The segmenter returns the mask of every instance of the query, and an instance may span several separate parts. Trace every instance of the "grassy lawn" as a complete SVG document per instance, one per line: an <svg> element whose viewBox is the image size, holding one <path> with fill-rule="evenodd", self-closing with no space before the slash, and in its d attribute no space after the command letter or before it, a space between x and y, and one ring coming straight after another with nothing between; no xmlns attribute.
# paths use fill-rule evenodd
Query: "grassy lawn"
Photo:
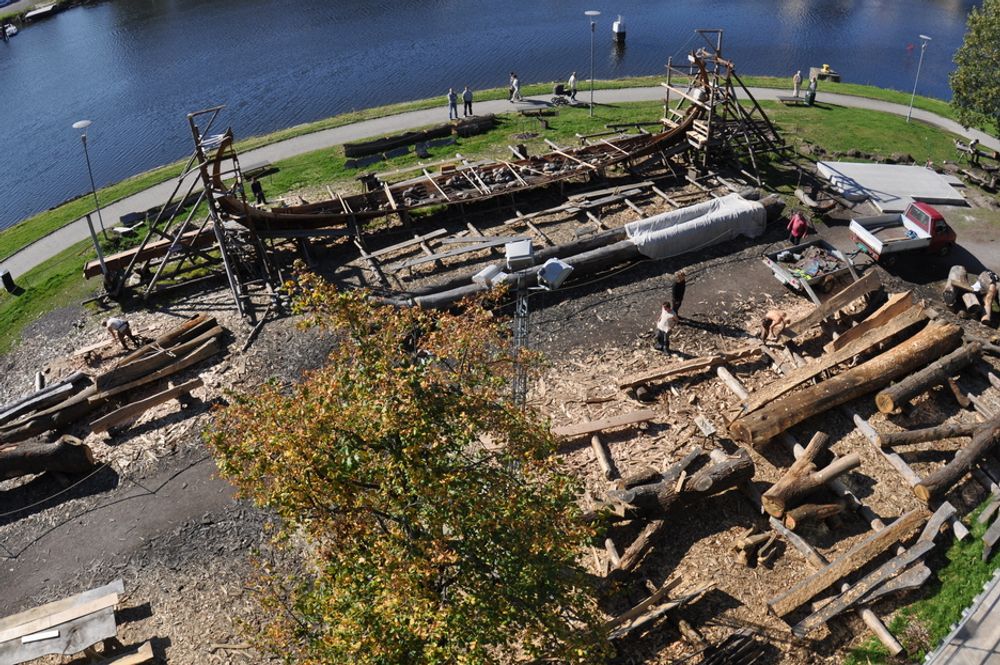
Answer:
<svg viewBox="0 0 1000 665"><path fill-rule="evenodd" d="M442 106L441 97L435 97L346 113L315 122L298 125L265 135L247 138L238 142L236 148L243 152L276 142L369 119ZM89 197L81 197L38 214L0 232L0 259L7 257L26 245L79 218L93 209ZM100 190L99 196L102 203L109 204L177 176L184 163L179 161L135 176ZM823 82L819 92L836 92L906 104L910 99L905 93L856 84ZM663 80L663 76L647 76L595 82L595 89L612 89L645 86L657 86ZM947 102L930 98L917 97L914 105L949 118L954 116ZM786 78L749 76L743 79L748 86L779 88L789 87ZM476 91L476 100L506 99L507 92L504 87L486 90ZM524 95L543 95L551 93L553 82L526 85L523 89Z"/></svg>
<svg viewBox="0 0 1000 665"><path fill-rule="evenodd" d="M970 535L964 542L954 542L947 550L931 552L934 556L929 562L935 573L924 588L925 597L899 610L887 625L906 650L906 658L902 660L892 658L877 639L872 638L852 651L844 665L862 665L886 663L922 663L926 653L934 649L950 631L952 625L960 619L962 611L969 605L1000 564L1000 556L995 555L987 562L983 562L981 557L983 549L982 537L988 526L974 521L984 506L980 506L965 521L970 524ZM950 534L946 533L938 539L948 539Z"/></svg>

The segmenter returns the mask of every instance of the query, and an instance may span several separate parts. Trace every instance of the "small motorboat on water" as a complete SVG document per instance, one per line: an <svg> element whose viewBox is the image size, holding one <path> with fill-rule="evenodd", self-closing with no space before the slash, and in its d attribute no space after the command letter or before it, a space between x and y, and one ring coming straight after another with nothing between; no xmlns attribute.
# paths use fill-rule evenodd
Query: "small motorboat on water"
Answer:
<svg viewBox="0 0 1000 665"><path fill-rule="evenodd" d="M15 25L10 24L6 24L4 27L5 34L8 38L13 36L17 34L18 31Z"/></svg>

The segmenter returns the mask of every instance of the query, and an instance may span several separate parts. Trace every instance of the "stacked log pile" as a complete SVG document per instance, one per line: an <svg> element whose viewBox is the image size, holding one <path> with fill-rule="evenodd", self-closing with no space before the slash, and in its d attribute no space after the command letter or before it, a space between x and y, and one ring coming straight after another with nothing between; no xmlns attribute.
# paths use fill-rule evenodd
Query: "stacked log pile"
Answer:
<svg viewBox="0 0 1000 665"><path fill-rule="evenodd" d="M91 423L91 431L100 432L134 419L152 407L172 399L187 402L191 390L203 384L197 378L143 397L140 393L155 385L163 385L170 377L213 356L222 350L224 330L213 317L201 315L183 323L125 356L111 369L94 376L76 372L26 397L0 409L0 478L10 478L47 471L70 473L84 472L94 465L94 457L90 449L78 439L58 434L89 420L96 413L110 405L113 410Z"/></svg>

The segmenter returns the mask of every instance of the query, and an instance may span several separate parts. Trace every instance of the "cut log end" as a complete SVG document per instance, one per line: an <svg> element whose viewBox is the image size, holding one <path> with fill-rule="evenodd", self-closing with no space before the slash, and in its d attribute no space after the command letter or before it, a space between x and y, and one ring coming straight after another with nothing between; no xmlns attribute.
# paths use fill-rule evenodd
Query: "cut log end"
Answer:
<svg viewBox="0 0 1000 665"><path fill-rule="evenodd" d="M896 410L896 406L891 395L881 392L877 394L875 399L877 407L882 414L893 414Z"/></svg>
<svg viewBox="0 0 1000 665"><path fill-rule="evenodd" d="M932 497L932 494L930 490L922 484L916 484L913 489L915 495L922 501L926 503L930 501Z"/></svg>

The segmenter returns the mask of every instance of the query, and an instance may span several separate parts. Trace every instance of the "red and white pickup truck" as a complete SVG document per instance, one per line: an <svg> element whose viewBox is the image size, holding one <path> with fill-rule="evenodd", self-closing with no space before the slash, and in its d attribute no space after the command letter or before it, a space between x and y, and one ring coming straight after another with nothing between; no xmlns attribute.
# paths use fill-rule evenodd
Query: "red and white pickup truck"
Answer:
<svg viewBox="0 0 1000 665"><path fill-rule="evenodd" d="M909 205L903 214L889 214L857 218L852 221L849 227L854 241L860 250L870 255L877 261L887 264L893 264L900 253L919 250L940 255L946 255L955 243L958 236L936 209L925 203L915 202Z"/></svg>

